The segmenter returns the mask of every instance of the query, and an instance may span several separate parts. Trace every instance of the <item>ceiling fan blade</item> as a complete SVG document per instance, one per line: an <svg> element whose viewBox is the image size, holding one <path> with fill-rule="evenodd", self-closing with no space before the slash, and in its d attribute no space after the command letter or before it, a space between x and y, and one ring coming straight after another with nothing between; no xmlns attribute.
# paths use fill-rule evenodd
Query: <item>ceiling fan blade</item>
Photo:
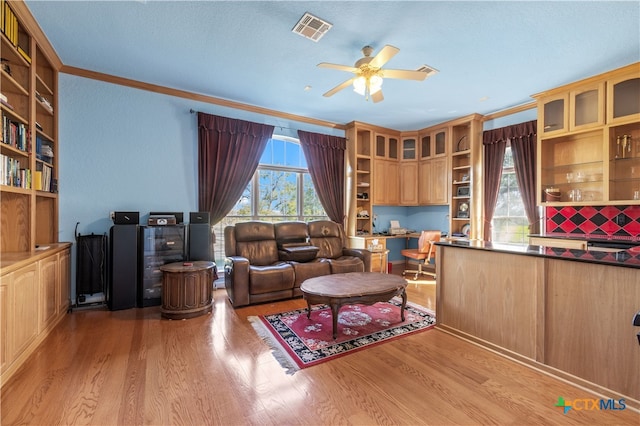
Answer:
<svg viewBox="0 0 640 426"><path fill-rule="evenodd" d="M323 94L324 97L329 97L333 95L339 91L344 89L352 84L355 77L350 79L349 79Z"/></svg>
<svg viewBox="0 0 640 426"><path fill-rule="evenodd" d="M386 69L382 69L383 78L400 79L414 80L421 81L426 79L428 73L423 71L406 70Z"/></svg>
<svg viewBox="0 0 640 426"><path fill-rule="evenodd" d="M350 66L341 65L323 62L324 63L320 63L316 66L323 68L328 68L355 73L359 70L358 69Z"/></svg>
<svg viewBox="0 0 640 426"><path fill-rule="evenodd" d="M379 90L371 95L371 98L374 103L380 102L380 101L384 100L383 93L382 95L382 90Z"/></svg>
<svg viewBox="0 0 640 426"><path fill-rule="evenodd" d="M399 49L393 46L389 45L385 45L376 55L369 63L369 66L377 68L380 68L394 56L399 52Z"/></svg>

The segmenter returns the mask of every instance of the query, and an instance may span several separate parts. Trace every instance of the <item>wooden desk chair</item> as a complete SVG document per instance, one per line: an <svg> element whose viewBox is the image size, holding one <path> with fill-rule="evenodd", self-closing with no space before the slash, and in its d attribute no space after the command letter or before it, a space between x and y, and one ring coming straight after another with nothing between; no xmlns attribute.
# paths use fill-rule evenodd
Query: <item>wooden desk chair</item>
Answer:
<svg viewBox="0 0 640 426"><path fill-rule="evenodd" d="M425 230L427 231L422 231L418 241L418 248L414 249L405 249L401 250L401 254L404 256L418 261L418 270L405 270L402 275L409 273L415 273L414 280L417 280L421 274L432 276L434 279L436 276L435 272L427 271L423 270L423 265L428 264L432 258L435 258L436 249L435 242L440 241L441 232L438 230Z"/></svg>

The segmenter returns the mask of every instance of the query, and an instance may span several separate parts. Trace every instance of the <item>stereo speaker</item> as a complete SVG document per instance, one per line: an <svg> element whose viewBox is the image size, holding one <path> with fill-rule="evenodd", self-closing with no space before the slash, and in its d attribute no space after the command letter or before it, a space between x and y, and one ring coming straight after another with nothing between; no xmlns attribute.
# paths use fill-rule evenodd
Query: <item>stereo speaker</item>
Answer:
<svg viewBox="0 0 640 426"><path fill-rule="evenodd" d="M214 256L212 246L212 240L211 227L209 223L189 223L188 228L188 245L189 249L188 258L192 261L214 261Z"/></svg>
<svg viewBox="0 0 640 426"><path fill-rule="evenodd" d="M139 225L139 212L115 212L114 214L113 221L115 225Z"/></svg>
<svg viewBox="0 0 640 426"><path fill-rule="evenodd" d="M136 298L138 275L138 226L124 225L113 225L110 230L110 253L109 258L110 267L109 282L107 298L107 304L110 310L120 310L132 308L136 307Z"/></svg>
<svg viewBox="0 0 640 426"><path fill-rule="evenodd" d="M208 212L191 212L190 215L190 223L194 224L200 224L204 223L209 224L210 222L210 213Z"/></svg>

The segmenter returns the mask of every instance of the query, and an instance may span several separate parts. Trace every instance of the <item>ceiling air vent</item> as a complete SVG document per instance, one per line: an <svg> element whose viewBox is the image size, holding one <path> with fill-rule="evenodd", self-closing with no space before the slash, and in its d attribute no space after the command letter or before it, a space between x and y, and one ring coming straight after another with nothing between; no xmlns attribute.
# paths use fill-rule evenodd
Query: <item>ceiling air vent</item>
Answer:
<svg viewBox="0 0 640 426"><path fill-rule="evenodd" d="M421 67L417 69L417 71L426 72L426 76L428 77L437 73L438 73L438 70L434 68L427 65L422 65Z"/></svg>
<svg viewBox="0 0 640 426"><path fill-rule="evenodd" d="M327 22L308 13L305 13L291 31L316 42L333 26Z"/></svg>

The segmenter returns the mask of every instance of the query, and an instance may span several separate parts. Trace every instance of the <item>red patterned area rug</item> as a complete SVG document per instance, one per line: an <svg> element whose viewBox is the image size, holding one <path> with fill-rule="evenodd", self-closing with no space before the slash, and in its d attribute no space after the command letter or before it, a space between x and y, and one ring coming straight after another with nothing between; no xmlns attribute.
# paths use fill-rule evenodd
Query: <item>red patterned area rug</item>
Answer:
<svg viewBox="0 0 640 426"><path fill-rule="evenodd" d="M430 329L435 325L435 314L424 307L408 302L405 311L405 321L401 323L400 316L401 302L397 297L388 302L380 302L370 306L362 305L346 305L341 308L338 315L338 337L334 340L332 336L332 317L330 308L325 305L312 306L311 319L307 318L307 308L269 315L248 317L259 336L269 344L276 358L289 374L301 369L315 365L367 348L412 334Z"/></svg>

